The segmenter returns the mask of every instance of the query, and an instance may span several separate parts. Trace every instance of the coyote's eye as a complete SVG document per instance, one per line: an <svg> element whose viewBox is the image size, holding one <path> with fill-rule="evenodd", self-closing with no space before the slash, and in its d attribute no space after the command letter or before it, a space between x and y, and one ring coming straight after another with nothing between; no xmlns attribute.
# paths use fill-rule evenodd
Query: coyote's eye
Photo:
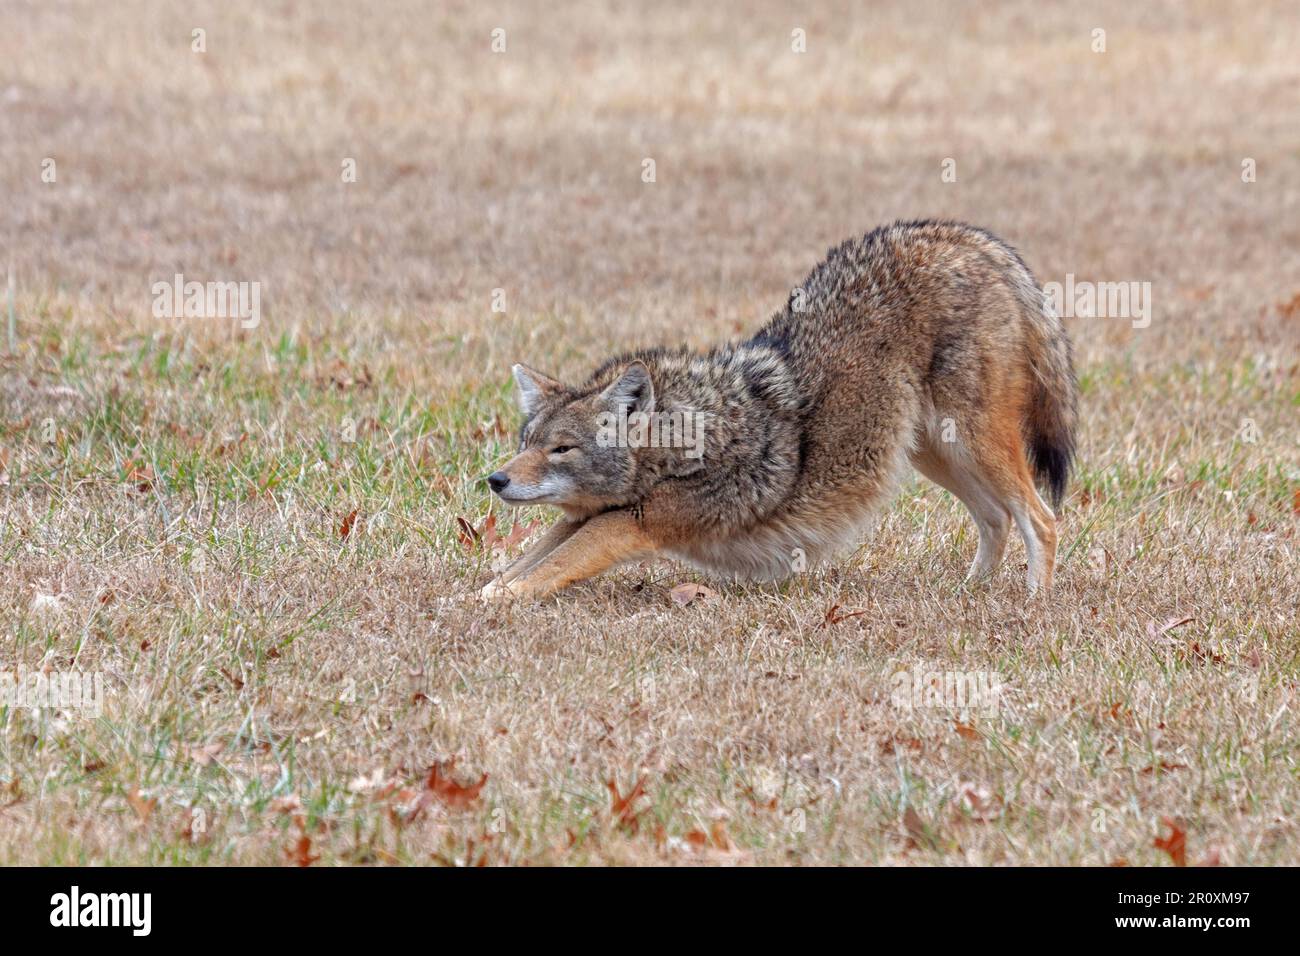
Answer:
<svg viewBox="0 0 1300 956"><path fill-rule="evenodd" d="M550 454L555 455L562 455L570 451L574 450L576 446L561 445L557 445L550 450Z"/></svg>

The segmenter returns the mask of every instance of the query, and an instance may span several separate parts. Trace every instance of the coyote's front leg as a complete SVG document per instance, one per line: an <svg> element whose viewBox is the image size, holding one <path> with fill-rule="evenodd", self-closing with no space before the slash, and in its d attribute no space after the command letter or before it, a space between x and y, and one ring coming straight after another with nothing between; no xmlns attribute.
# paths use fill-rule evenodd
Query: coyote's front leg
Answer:
<svg viewBox="0 0 1300 956"><path fill-rule="evenodd" d="M484 599L515 597L536 599L546 596L575 582L595 575L619 563L656 550L653 541L629 511L613 511L598 515L577 526L548 553L512 579L503 578L492 582L480 592Z"/></svg>
<svg viewBox="0 0 1300 956"><path fill-rule="evenodd" d="M546 531L540 538L527 548L523 554L503 570L500 574L481 589L481 595L486 598L496 596L496 591L502 585L516 579L529 571L561 544L574 534L583 524L583 520L572 520L563 518Z"/></svg>

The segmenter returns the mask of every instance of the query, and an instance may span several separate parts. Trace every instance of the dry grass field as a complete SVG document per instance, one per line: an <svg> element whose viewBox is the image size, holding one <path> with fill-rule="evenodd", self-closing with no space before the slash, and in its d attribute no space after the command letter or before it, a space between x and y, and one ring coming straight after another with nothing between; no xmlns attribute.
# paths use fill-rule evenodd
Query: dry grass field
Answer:
<svg viewBox="0 0 1300 956"><path fill-rule="evenodd" d="M41 674L102 674L103 711L0 705L0 864L1300 864L1300 614L1300 122L1300 18L1288 0L1070 4L755 4L301 3L0 2L0 269L9 277L0 331L0 669L20 682ZM484 605L475 596L509 545L487 533L551 515L502 511L481 480L515 445L512 361L576 379L613 351L666 341L701 346L742 336L767 318L831 245L891 219L967 219L1016 245L1040 279L1150 282L1150 326L1121 317L1070 318L1082 389L1081 465L1062 514L1058 585L1048 601L1026 598L1019 542L991 584L963 586L976 530L952 496L917 477L845 560L774 586L714 582L670 561L629 566L540 604ZM258 281L261 322L154 316L153 282ZM994 674L1005 687L994 710L964 713L940 701L900 707L896 673ZM683 605L671 589L697 580L719 593Z"/></svg>

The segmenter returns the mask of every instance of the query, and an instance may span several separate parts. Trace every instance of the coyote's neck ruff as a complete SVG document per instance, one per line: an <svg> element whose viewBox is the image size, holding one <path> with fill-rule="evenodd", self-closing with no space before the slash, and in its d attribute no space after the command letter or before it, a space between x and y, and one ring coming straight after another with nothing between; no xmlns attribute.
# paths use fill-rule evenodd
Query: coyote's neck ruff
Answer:
<svg viewBox="0 0 1300 956"><path fill-rule="evenodd" d="M1034 488L1035 478L1059 506L1073 454L1077 392L1068 337L1029 270L1014 250L983 230L949 222L895 223L833 249L753 339L700 354L684 349L650 349L610 359L581 386L569 386L520 365L514 369L524 421L518 455L488 478L494 492L510 504L549 503L562 508L566 516L482 594L540 597L628 559L664 552L728 577L778 579L810 566L852 541L871 512L886 499L908 463L964 501L979 527L980 541L970 577L985 577L998 566L1012 521L1027 543L1030 588L1050 586L1056 545L1055 517Z"/></svg>

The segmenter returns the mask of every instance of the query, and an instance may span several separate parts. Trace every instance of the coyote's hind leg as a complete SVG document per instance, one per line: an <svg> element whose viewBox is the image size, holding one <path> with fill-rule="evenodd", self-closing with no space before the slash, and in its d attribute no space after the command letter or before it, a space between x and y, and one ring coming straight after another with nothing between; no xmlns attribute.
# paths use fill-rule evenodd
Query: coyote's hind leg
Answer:
<svg viewBox="0 0 1300 956"><path fill-rule="evenodd" d="M1034 484L1023 439L1017 417L1002 416L1000 425L995 422L989 430L982 434L972 450L974 463L979 470L981 479L996 495L1014 520L1018 530L1025 543L1028 561L1027 583L1030 593L1050 589L1052 585L1057 543L1055 516L1039 495Z"/></svg>
<svg viewBox="0 0 1300 956"><path fill-rule="evenodd" d="M912 465L929 479L949 491L967 507L978 529L979 537L977 552L967 575L966 581L978 581L989 577L998 567L1004 554L1011 522L1011 514L998 495L982 478L978 469L964 464L954 456L944 454L937 449L926 447L912 456Z"/></svg>
<svg viewBox="0 0 1300 956"><path fill-rule="evenodd" d="M1010 506L1019 531L1026 544L1028 559L1028 584L1031 594L1040 589L1045 591L1052 588L1057 545L1057 536L1054 514L1038 494L1030 481L1027 487L1020 487L1019 496L1010 500Z"/></svg>

